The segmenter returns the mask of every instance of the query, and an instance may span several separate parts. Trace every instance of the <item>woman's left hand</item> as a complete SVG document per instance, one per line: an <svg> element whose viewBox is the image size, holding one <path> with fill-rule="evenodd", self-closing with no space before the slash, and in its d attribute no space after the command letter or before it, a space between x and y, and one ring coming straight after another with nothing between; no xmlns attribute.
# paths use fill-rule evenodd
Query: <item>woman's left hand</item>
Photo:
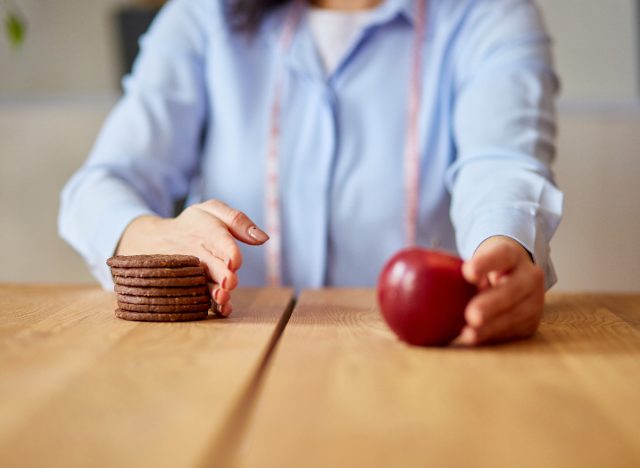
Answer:
<svg viewBox="0 0 640 468"><path fill-rule="evenodd" d="M457 344L472 345L530 337L537 329L542 315L544 303L544 275L542 269L534 264L528 252L521 244L510 238L502 236L495 236L484 241L478 248L471 259L463 264L463 276L478 287L479 292L468 304L465 312L466 326L456 340Z"/></svg>

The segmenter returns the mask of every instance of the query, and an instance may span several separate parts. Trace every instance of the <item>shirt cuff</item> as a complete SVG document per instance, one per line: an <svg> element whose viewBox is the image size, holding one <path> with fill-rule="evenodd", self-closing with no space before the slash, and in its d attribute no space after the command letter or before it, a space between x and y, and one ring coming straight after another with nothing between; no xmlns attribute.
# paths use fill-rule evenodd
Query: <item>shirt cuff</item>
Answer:
<svg viewBox="0 0 640 468"><path fill-rule="evenodd" d="M96 227L94 249L93 255L88 259L88 264L92 274L100 283L104 289L113 290L113 281L109 266L106 264L106 260L114 254L123 232L132 221L137 218L144 215L155 215L155 213L147 208L139 205L124 204L120 206L114 206L110 208L109 213L102 217L102 222Z"/></svg>
<svg viewBox="0 0 640 468"><path fill-rule="evenodd" d="M544 234L543 226L539 220L535 208L529 211L515 208L503 208L494 210L485 214L472 222L467 229L457 234L457 242L460 255L466 260L472 257L477 248L487 239L494 236L505 236L511 238L521 244L532 256L535 263L543 269L544 275L545 291L556 283L557 277L549 255L549 246Z"/></svg>

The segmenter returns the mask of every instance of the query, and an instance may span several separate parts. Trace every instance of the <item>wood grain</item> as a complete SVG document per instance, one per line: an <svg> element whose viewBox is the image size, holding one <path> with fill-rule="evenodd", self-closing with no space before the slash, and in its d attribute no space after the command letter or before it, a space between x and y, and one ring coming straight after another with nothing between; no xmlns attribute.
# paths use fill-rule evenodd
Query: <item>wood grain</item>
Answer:
<svg viewBox="0 0 640 468"><path fill-rule="evenodd" d="M550 295L540 332L529 341L476 349L432 349L409 347L397 341L379 318L372 290L325 290L304 292L288 325L292 292L286 289L240 290L234 297L235 312L231 319L179 324L131 323L113 319L115 295L91 286L0 286L0 466L137 466L234 467L471 466L620 467L640 465L640 295Z"/></svg>
<svg viewBox="0 0 640 468"><path fill-rule="evenodd" d="M640 334L635 324L640 313L640 296L631 296L619 303L608 297L569 295L550 296L539 333L531 340L476 349L410 347L396 340L380 319L372 290L322 290L304 292L280 341L239 456L226 466L259 467L384 467L388 466L561 467L640 467Z"/></svg>
<svg viewBox="0 0 640 468"><path fill-rule="evenodd" d="M234 294L234 313L231 318L185 323L137 323L118 320L113 317L115 295L90 286L0 286L0 458L2 466L94 467L107 466L150 466L161 467L194 466L210 455L211 446L223 447L234 442L227 435L228 413L242 404L236 399L246 397L245 387L253 382L256 371L264 366L282 328L292 297L292 291L287 289L241 290Z"/></svg>

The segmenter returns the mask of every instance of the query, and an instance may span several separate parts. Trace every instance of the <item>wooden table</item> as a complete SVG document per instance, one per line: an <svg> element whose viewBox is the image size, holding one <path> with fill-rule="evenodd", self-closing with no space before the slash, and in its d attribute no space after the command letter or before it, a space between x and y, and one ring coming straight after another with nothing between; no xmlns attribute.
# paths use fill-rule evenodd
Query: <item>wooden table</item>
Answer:
<svg viewBox="0 0 640 468"><path fill-rule="evenodd" d="M244 289L235 294L233 318L174 324L126 322L113 318L115 296L91 286L0 286L0 467L39 466L58 467L206 467L456 467L640 467L640 295L549 295L540 331L532 340L475 349L410 347L398 342L384 325L376 308L373 290L323 290L302 292L294 308L291 289Z"/></svg>

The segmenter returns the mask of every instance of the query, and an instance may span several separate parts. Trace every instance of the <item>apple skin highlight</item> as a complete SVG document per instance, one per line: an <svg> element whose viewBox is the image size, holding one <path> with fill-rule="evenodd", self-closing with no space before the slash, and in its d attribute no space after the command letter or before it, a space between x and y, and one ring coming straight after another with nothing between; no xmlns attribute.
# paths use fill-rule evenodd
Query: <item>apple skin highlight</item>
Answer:
<svg viewBox="0 0 640 468"><path fill-rule="evenodd" d="M401 250L386 263L380 274L377 287L378 302L384 319L393 332L402 340L412 345L433 346L443 346L449 344L461 331L465 324L464 312L467 304L477 292L477 288L465 280L462 274L462 259L448 254L416 247Z"/></svg>

